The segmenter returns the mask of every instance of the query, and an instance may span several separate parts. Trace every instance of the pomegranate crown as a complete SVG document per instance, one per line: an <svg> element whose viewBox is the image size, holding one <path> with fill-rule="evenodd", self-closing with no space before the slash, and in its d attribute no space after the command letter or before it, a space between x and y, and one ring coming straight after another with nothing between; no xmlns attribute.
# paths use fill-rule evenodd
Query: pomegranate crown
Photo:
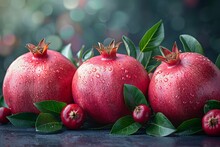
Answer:
<svg viewBox="0 0 220 147"><path fill-rule="evenodd" d="M169 65L171 65L171 66L176 64L179 63L180 60L179 57L180 52L179 52L176 42L174 42L172 49L172 51L171 51L164 47L160 47L162 55L163 56L158 55L154 57L156 60L165 62L166 63Z"/></svg>
<svg viewBox="0 0 220 147"><path fill-rule="evenodd" d="M119 47L121 43L122 42L117 42L119 43L115 44L115 40L112 40L108 46L104 46L102 43L98 42L98 45L100 46L95 46L95 47L99 52L102 56L104 58L116 58L116 54Z"/></svg>
<svg viewBox="0 0 220 147"><path fill-rule="evenodd" d="M34 45L30 43L26 44L26 48L28 48L30 52L32 52L34 56L41 56L46 55L46 53L50 43L46 43L45 40L46 39L42 39L38 44L37 46Z"/></svg>

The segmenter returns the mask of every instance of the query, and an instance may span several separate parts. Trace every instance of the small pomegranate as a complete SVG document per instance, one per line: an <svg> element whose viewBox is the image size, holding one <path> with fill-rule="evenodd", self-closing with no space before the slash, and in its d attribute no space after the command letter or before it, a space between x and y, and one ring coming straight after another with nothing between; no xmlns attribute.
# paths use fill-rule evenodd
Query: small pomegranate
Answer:
<svg viewBox="0 0 220 147"><path fill-rule="evenodd" d="M9 122L9 119L8 121L7 116L10 116L11 114L11 110L8 108L4 107L0 107L0 122L1 124L5 124Z"/></svg>
<svg viewBox="0 0 220 147"><path fill-rule="evenodd" d="M62 121L65 126L70 129L79 129L81 127L85 120L85 114L83 110L79 105L75 104L69 104L65 107L64 107L60 114L61 118Z"/></svg>
<svg viewBox="0 0 220 147"><path fill-rule="evenodd" d="M123 92L123 88L124 84L130 84L138 87L145 95L148 88L149 82L149 78L147 73L142 65L137 60L132 57L125 55L116 53L120 44L120 43L115 44L114 39L106 48L103 44L99 43L99 47L96 47L101 55L92 58L83 63L77 70L73 78L72 86L72 90L73 96L75 103L79 104L93 119L100 123L104 124L108 124L113 123L119 118L127 114L131 113L126 106L124 101Z"/></svg>
<svg viewBox="0 0 220 147"><path fill-rule="evenodd" d="M73 102L72 97L71 86L72 78L77 68L66 58L58 52L52 50L48 50L49 43L48 45L43 38L37 46L30 44L26 46L30 51L30 52L20 56L10 65L6 73L3 84L3 93L5 100L7 104L11 109L12 113L31 112L39 113L39 111L34 107L33 103L45 100L55 100L64 102L69 103Z"/></svg>
<svg viewBox="0 0 220 147"><path fill-rule="evenodd" d="M211 110L204 115L202 119L202 125L203 129L206 134L216 136L220 136L220 110L218 109L214 109L212 110Z"/></svg>
<svg viewBox="0 0 220 147"><path fill-rule="evenodd" d="M207 58L197 53L192 53L188 52L184 53L180 53L175 43L173 47L172 52L165 48L161 48L164 56L156 56L155 59L162 61L155 71L151 80L148 93L149 97L149 101L152 107L155 112L161 112L165 115L176 125L178 125L182 122L188 119L196 117L202 117L203 113L203 107L207 100L213 99L220 100L220 72L218 68Z"/></svg>
<svg viewBox="0 0 220 147"><path fill-rule="evenodd" d="M140 104L142 105L137 106L134 110L132 115L135 122L137 122L143 124L145 123L149 120L151 115L151 111L149 107L143 104Z"/></svg>

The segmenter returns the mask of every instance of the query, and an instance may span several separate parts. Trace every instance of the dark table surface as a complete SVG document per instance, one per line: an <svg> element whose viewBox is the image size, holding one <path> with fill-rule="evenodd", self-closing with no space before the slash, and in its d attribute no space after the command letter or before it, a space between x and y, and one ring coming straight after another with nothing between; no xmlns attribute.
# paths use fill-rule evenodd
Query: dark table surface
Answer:
<svg viewBox="0 0 220 147"><path fill-rule="evenodd" d="M68 146L66 147L75 146L101 146L105 147L111 146L115 147L120 146L118 147L129 146L146 146L159 147L163 146L172 147L189 147L187 146L194 147L200 147L198 146L207 147L215 147L220 146L220 137L211 137L204 135L189 136L179 137L175 136L169 137L153 137L142 134L141 135L121 136L109 135L110 130L84 130L74 131L66 130L57 134L42 134L36 133L34 128L30 128L26 129L13 127L13 126L9 124L7 125L0 125L0 147L5 146L9 147L10 146L28 146L26 147L33 146Z"/></svg>

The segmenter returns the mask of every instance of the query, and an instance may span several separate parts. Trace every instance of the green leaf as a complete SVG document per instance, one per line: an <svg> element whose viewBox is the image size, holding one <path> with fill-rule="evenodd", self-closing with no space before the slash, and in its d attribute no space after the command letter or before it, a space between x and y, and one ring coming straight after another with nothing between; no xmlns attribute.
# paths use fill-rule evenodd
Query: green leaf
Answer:
<svg viewBox="0 0 220 147"><path fill-rule="evenodd" d="M154 65L151 65L146 68L147 72L150 73L154 71L154 68L155 70L158 66L159 65L161 64L158 62Z"/></svg>
<svg viewBox="0 0 220 147"><path fill-rule="evenodd" d="M65 56L67 58L72 62L74 61L73 54L72 53L71 44L66 45L61 51L61 54Z"/></svg>
<svg viewBox="0 0 220 147"><path fill-rule="evenodd" d="M211 110L214 109L220 109L220 101L214 100L209 100L209 102L208 100L204 106L204 113L206 113Z"/></svg>
<svg viewBox="0 0 220 147"><path fill-rule="evenodd" d="M124 88L123 91L125 103L132 112L135 108L137 106L141 104L144 104L149 106L149 105L143 93L136 87L132 85L126 84L124 84Z"/></svg>
<svg viewBox="0 0 220 147"><path fill-rule="evenodd" d="M146 129L146 133L149 135L153 136L157 136L161 137L163 136L167 136L175 132L176 130L174 126L172 124L167 118L165 115L159 112L155 115L155 116L152 122L149 123Z"/></svg>
<svg viewBox="0 0 220 147"><path fill-rule="evenodd" d="M82 59L83 62L93 57L94 56L94 52L93 49L88 49L90 50L86 50L83 54L82 57L83 61Z"/></svg>
<svg viewBox="0 0 220 147"><path fill-rule="evenodd" d="M134 57L136 60L137 55L136 48L133 42L127 37L123 35L122 38L124 44L128 55Z"/></svg>
<svg viewBox="0 0 220 147"><path fill-rule="evenodd" d="M1 94L0 99L0 107L7 107L8 109L8 105L5 103L4 98Z"/></svg>
<svg viewBox="0 0 220 147"><path fill-rule="evenodd" d="M52 100L45 100L47 101L38 102L34 103L35 107L42 112L47 113L51 113L56 115L60 115L60 113L62 110L67 104L63 102L60 102Z"/></svg>
<svg viewBox="0 0 220 147"><path fill-rule="evenodd" d="M14 126L19 127L34 127L35 125L36 120L38 115L34 113L17 113L19 114L14 114L10 116L7 117L8 119Z"/></svg>
<svg viewBox="0 0 220 147"><path fill-rule="evenodd" d="M153 26L146 32L142 38L139 43L140 50L141 52L145 52L150 51L154 49L160 45L164 38L164 29L163 24L161 19L160 21Z"/></svg>
<svg viewBox="0 0 220 147"><path fill-rule="evenodd" d="M189 35L187 35L183 34L185 35L180 35L180 38L179 36L181 43L182 41L183 48L184 46L184 51L187 52L194 52L202 54L204 54L203 48L202 47L200 43L193 37Z"/></svg>
<svg viewBox="0 0 220 147"><path fill-rule="evenodd" d="M215 64L220 70L220 54L219 54L216 60Z"/></svg>
<svg viewBox="0 0 220 147"><path fill-rule="evenodd" d="M62 123L57 120L52 114L48 113L40 113L38 117L37 118L35 125L35 128L37 132L44 133L55 133L62 130Z"/></svg>
<svg viewBox="0 0 220 147"><path fill-rule="evenodd" d="M152 58L152 51L148 51L150 52L144 52L140 53L143 54L143 59L142 57L141 63L144 67L146 69L149 63L151 58Z"/></svg>
<svg viewBox="0 0 220 147"><path fill-rule="evenodd" d="M77 57L78 59L82 59L83 58L83 54L85 47L85 45L82 45L81 49L77 52Z"/></svg>
<svg viewBox="0 0 220 147"><path fill-rule="evenodd" d="M202 131L202 120L199 118L195 118L187 120L182 123L177 127L177 131L174 133L177 135L192 135Z"/></svg>
<svg viewBox="0 0 220 147"><path fill-rule="evenodd" d="M111 134L120 135L130 135L135 133L140 129L142 125L134 121L132 116L128 115L129 116L125 116L116 121L116 122L113 126L111 130Z"/></svg>

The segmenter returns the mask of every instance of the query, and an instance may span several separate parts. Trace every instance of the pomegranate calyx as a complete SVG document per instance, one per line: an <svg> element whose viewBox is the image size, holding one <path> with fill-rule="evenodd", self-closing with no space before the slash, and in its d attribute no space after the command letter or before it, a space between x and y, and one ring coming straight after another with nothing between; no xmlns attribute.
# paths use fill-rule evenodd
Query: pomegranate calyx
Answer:
<svg viewBox="0 0 220 147"><path fill-rule="evenodd" d="M116 58L116 54L119 47L122 42L117 42L119 43L115 44L115 40L112 40L110 44L108 46L104 46L102 43L98 42L98 45L100 46L95 46L95 47L99 52L102 56L103 59L112 59Z"/></svg>
<svg viewBox="0 0 220 147"><path fill-rule="evenodd" d="M28 48L31 53L34 53L32 54L36 57L41 57L45 55L46 55L47 51L48 48L50 43L46 43L45 40L46 39L42 39L38 44L37 46L34 45L30 43L26 44L26 48Z"/></svg>
<svg viewBox="0 0 220 147"><path fill-rule="evenodd" d="M176 44L176 42L175 42L172 48L172 51L171 51L164 47L160 47L161 49L162 56L158 55L153 57L155 58L153 59L157 59L156 60L164 62L171 66L176 64L179 63L180 59L179 58L179 52L178 48Z"/></svg>

